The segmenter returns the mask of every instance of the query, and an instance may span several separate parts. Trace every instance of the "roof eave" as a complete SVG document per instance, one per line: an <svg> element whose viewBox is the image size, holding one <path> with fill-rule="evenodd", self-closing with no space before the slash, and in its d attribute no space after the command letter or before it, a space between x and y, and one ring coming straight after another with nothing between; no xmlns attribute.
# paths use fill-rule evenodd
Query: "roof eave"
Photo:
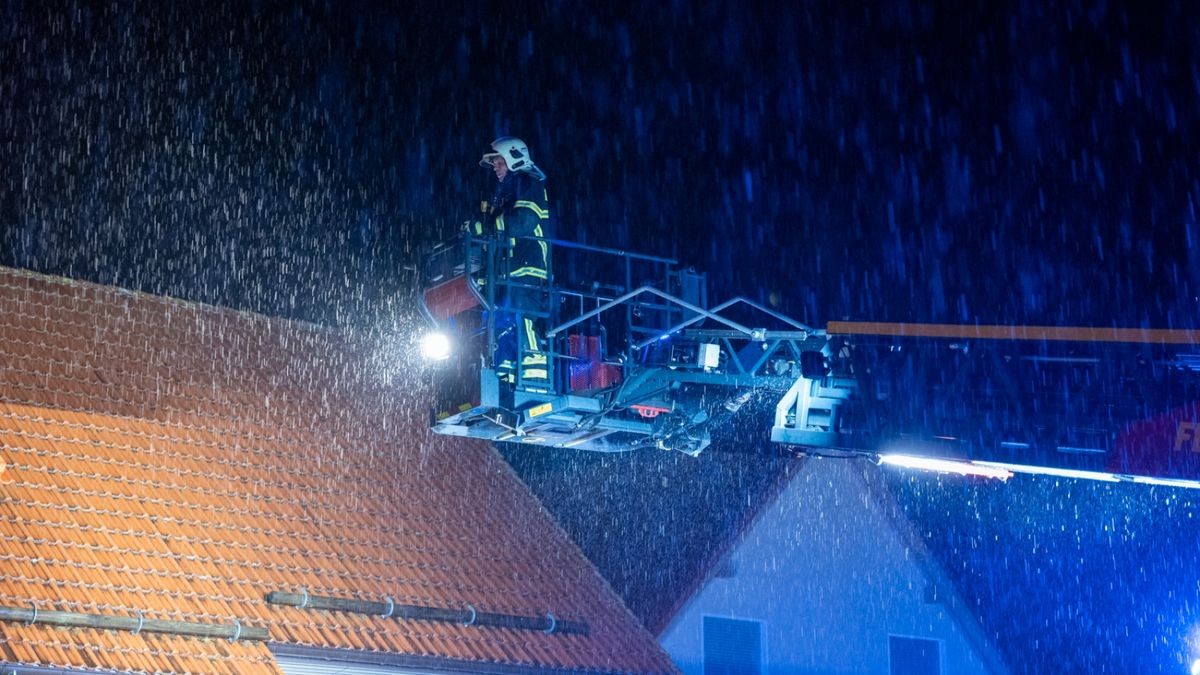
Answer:
<svg viewBox="0 0 1200 675"><path fill-rule="evenodd" d="M270 651L277 657L281 656L343 663L420 669L434 675L447 675L468 673L483 675L555 675L587 673L598 675L615 675L626 672L587 668L535 666L485 662L450 658L375 652L274 643L270 645Z"/></svg>

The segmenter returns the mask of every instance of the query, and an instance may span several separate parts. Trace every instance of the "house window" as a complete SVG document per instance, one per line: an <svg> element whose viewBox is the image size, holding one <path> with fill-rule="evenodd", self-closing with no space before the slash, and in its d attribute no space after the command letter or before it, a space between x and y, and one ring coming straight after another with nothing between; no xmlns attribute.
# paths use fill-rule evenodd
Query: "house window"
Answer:
<svg viewBox="0 0 1200 675"><path fill-rule="evenodd" d="M762 622L705 616L703 622L704 675L762 675Z"/></svg>
<svg viewBox="0 0 1200 675"><path fill-rule="evenodd" d="M941 675L941 640L890 635L889 642L890 675Z"/></svg>

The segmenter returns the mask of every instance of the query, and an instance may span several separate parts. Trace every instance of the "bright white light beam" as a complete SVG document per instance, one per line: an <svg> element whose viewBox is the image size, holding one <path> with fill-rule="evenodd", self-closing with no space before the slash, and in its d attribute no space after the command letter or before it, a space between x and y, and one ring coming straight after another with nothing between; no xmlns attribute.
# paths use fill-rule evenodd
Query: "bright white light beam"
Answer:
<svg viewBox="0 0 1200 675"><path fill-rule="evenodd" d="M1173 487L1200 489L1200 481L1183 479L1149 477L1143 476L1132 476L1133 483ZM1200 675L1199 671L1196 675Z"/></svg>
<svg viewBox="0 0 1200 675"><path fill-rule="evenodd" d="M880 463L905 468L927 470L969 476L973 476L1006 480L1012 477L1012 472L1002 468L986 466L964 461L895 454L880 455Z"/></svg>
<svg viewBox="0 0 1200 675"><path fill-rule="evenodd" d="M449 358L451 351L451 345L450 340L444 333L436 332L430 332L421 338L420 345L420 349L422 357L430 361L441 361Z"/></svg>
<svg viewBox="0 0 1200 675"><path fill-rule="evenodd" d="M1065 478L1093 480L1108 482L1120 482L1121 478L1111 473L1060 468L986 461L976 461L975 464L983 466L1008 470L1015 473L1052 476Z"/></svg>

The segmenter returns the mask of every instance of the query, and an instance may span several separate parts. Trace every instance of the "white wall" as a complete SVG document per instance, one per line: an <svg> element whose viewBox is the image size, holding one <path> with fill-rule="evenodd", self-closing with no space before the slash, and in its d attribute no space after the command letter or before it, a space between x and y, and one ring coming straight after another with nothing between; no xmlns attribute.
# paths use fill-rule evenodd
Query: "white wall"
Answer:
<svg viewBox="0 0 1200 675"><path fill-rule="evenodd" d="M957 622L944 605L925 603L927 579L887 515L876 506L861 475L862 466L840 459L809 459L732 553L733 578L713 578L664 632L661 644L687 675L703 673L702 624L703 615L762 620L765 674L831 673L888 674L888 634L942 639L942 673L961 675L987 672L979 655L975 654Z"/></svg>

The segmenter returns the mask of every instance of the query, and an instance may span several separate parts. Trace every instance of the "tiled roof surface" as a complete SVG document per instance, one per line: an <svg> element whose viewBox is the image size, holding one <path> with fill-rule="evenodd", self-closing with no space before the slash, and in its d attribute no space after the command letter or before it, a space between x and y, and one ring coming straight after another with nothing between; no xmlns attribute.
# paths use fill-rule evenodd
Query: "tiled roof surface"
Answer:
<svg viewBox="0 0 1200 675"><path fill-rule="evenodd" d="M380 381L376 345L322 328L0 268L0 463L0 605L86 613L267 627L273 642L536 667L625 672L671 672L671 663L493 449L483 444L429 436L425 426L425 400L415 377L399 386ZM0 662L114 671L247 674L279 672L265 643L0 622ZM375 617L269 605L265 593L307 590L313 594L434 606L587 621L587 636Z"/></svg>

